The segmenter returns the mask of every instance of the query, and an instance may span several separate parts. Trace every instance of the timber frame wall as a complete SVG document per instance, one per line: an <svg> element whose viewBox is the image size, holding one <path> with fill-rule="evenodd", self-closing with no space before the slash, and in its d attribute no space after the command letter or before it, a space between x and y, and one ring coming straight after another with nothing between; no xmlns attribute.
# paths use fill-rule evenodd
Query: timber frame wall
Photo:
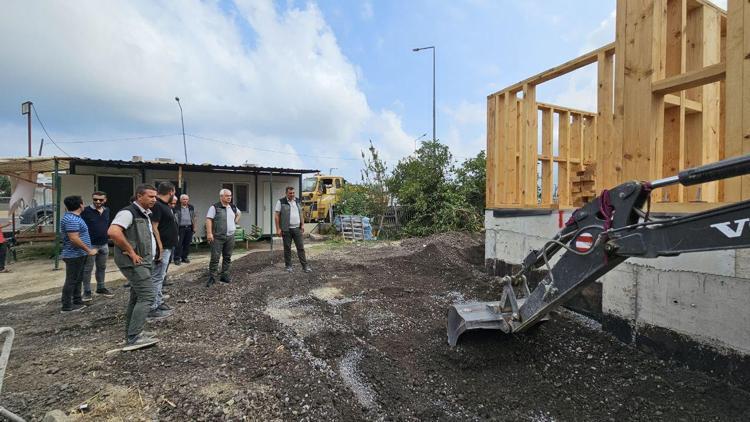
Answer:
<svg viewBox="0 0 750 422"><path fill-rule="evenodd" d="M487 208L571 208L597 192L628 180L654 180L676 174L680 170L750 152L750 29L744 33L745 23L750 23L750 3L742 0L729 0L727 12L704 0L617 0L616 41L608 45L510 86L487 97ZM653 210L669 212L689 212L750 198L750 176L689 187L673 186L655 191ZM597 111L584 111L536 102L536 86L591 64L597 65Z"/></svg>

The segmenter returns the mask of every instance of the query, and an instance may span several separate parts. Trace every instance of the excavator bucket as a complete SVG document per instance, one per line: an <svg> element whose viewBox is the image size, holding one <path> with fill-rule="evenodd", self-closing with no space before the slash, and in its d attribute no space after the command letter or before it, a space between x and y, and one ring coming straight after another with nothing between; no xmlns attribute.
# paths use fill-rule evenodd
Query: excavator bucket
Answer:
<svg viewBox="0 0 750 422"><path fill-rule="evenodd" d="M467 330L478 329L494 329L509 333L511 330L509 323L512 313L508 312L500 312L501 306L501 302L482 302L459 304L451 306L448 311L447 326L448 343L452 347L456 345L459 336Z"/></svg>

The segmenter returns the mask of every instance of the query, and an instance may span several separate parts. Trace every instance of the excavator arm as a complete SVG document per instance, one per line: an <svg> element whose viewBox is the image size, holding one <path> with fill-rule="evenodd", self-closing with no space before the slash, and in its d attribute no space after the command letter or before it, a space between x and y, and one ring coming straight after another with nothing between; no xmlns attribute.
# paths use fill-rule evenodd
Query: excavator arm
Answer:
<svg viewBox="0 0 750 422"><path fill-rule="evenodd" d="M750 246L750 200L702 212L666 219L652 219L648 211L651 190L678 183L688 186L750 173L750 155L720 161L681 172L676 176L651 182L627 182L604 192L594 200L575 212L562 230L539 250L533 250L526 256L518 273L500 278L501 301L457 304L449 308L447 325L448 343L454 347L463 331L474 329L498 329L507 333L523 332L545 318L550 311L563 304L588 285L630 257L653 258L691 252L746 248ZM529 290L526 280L530 271L540 268L546 269L547 273L533 291Z"/></svg>

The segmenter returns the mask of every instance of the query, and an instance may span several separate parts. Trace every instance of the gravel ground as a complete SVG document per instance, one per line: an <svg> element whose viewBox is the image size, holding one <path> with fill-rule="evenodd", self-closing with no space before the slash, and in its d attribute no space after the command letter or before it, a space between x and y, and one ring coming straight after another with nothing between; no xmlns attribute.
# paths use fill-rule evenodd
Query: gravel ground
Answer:
<svg viewBox="0 0 750 422"><path fill-rule="evenodd" d="M339 421L378 420L642 421L750 420L750 386L736 386L629 347L600 331L597 325L565 312L553 314L551 320L530 332L511 336L493 332L465 333L454 350L446 345L445 317L448 304L463 300L498 300L483 270L483 237L450 232L424 239L410 239L397 244L327 245L310 250L314 273L285 273L278 250L271 266L269 253L253 253L234 263L232 284L204 288L205 270L179 275L169 291L176 315L148 326L162 340L156 347L128 353L108 352L117 348L124 331L123 316L127 291L121 288L114 299L95 299L94 304L76 315L60 315L58 303L0 305L0 324L13 326L17 332L0 404L32 420L40 420L49 409L60 409L89 420L334 420Z"/></svg>

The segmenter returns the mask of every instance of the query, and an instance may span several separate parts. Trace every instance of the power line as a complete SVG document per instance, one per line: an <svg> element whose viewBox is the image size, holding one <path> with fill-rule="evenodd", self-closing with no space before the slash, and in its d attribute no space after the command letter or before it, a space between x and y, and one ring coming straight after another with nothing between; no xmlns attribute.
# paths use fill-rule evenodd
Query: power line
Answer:
<svg viewBox="0 0 750 422"><path fill-rule="evenodd" d="M177 136L180 134L163 134L161 135L156 135L133 137L116 138L100 139L76 139L64 141L58 141L58 143L63 144L72 144L93 143L97 143L116 142L123 141L140 140L158 138L168 137L173 136Z"/></svg>
<svg viewBox="0 0 750 422"><path fill-rule="evenodd" d="M281 151L266 149L252 147L245 145L240 144L217 139L209 138L201 136L190 134L186 134L186 135L197 139L229 145L231 145L254 150L259 151L279 154L290 155L290 153L286 151ZM322 156L312 155L308 154L296 153L296 155L314 158L337 160L356 161L360 161L360 158L347 158L327 156Z"/></svg>
<svg viewBox="0 0 750 422"><path fill-rule="evenodd" d="M70 154L69 154L60 147L52 138L47 131L43 123L39 117L37 112L36 107L33 103L31 103L31 107L37 120L41 126L48 138L53 144L58 149L64 154L70 158Z"/></svg>

